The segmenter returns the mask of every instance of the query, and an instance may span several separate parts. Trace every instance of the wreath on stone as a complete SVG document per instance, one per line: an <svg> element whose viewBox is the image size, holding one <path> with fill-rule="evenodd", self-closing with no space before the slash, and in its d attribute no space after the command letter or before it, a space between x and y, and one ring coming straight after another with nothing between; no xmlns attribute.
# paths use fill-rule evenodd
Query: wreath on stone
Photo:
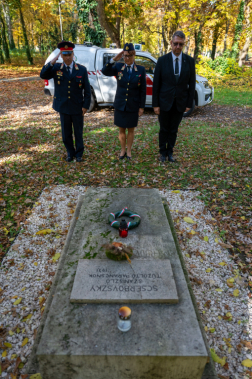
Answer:
<svg viewBox="0 0 252 379"><path fill-rule="evenodd" d="M109 224L116 229L119 229L120 222L115 219L118 218L122 216L126 216L132 218L133 220L127 223L128 229L132 229L136 227L140 224L141 220L141 217L137 214L136 213L129 210L126 207L121 210L114 213L110 213L108 220Z"/></svg>

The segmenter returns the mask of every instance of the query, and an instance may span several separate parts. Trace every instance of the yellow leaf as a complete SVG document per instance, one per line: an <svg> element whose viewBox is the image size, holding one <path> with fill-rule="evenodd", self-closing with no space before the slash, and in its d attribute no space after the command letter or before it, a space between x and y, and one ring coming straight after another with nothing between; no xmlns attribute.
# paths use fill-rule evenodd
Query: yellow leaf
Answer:
<svg viewBox="0 0 252 379"><path fill-rule="evenodd" d="M33 265L38 266L38 263L36 262L33 263L35 264Z"/></svg>
<svg viewBox="0 0 252 379"><path fill-rule="evenodd" d="M193 220L193 219L189 217L184 217L184 219L183 220L188 223L194 224L196 222L194 221Z"/></svg>
<svg viewBox="0 0 252 379"><path fill-rule="evenodd" d="M42 377L40 373L37 373L32 375L31 374L30 379L42 379Z"/></svg>
<svg viewBox="0 0 252 379"><path fill-rule="evenodd" d="M25 287L24 287L20 290L23 291L27 288Z"/></svg>
<svg viewBox="0 0 252 379"><path fill-rule="evenodd" d="M208 236L205 236L204 239L204 241L208 242Z"/></svg>
<svg viewBox="0 0 252 379"><path fill-rule="evenodd" d="M17 354L12 354L11 356L11 360L15 359L17 356Z"/></svg>
<svg viewBox="0 0 252 379"><path fill-rule="evenodd" d="M191 232L192 235L196 234L196 233L193 229Z"/></svg>
<svg viewBox="0 0 252 379"><path fill-rule="evenodd" d="M222 191L220 191L219 194L220 195L224 194L224 192Z"/></svg>
<svg viewBox="0 0 252 379"><path fill-rule="evenodd" d="M3 350L2 357L6 357L7 355L7 351L5 350L4 352Z"/></svg>
<svg viewBox="0 0 252 379"><path fill-rule="evenodd" d="M232 348L230 346L228 349L228 353L230 354L232 350Z"/></svg>
<svg viewBox="0 0 252 379"><path fill-rule="evenodd" d="M236 297L239 296L239 290L237 289L233 291L233 295Z"/></svg>
<svg viewBox="0 0 252 379"><path fill-rule="evenodd" d="M220 262L219 264L220 266L224 266L228 264L225 262Z"/></svg>
<svg viewBox="0 0 252 379"><path fill-rule="evenodd" d="M212 271L212 270L213 269L209 268L207 269L206 270L207 274L208 273Z"/></svg>
<svg viewBox="0 0 252 379"><path fill-rule="evenodd" d="M215 328L211 328L209 329L211 333L214 333L215 332Z"/></svg>
<svg viewBox="0 0 252 379"><path fill-rule="evenodd" d="M27 338L26 337L23 341L21 346L23 347L24 346L28 343L29 339Z"/></svg>
<svg viewBox="0 0 252 379"><path fill-rule="evenodd" d="M205 331L208 331L208 327L206 326L204 327Z"/></svg>
<svg viewBox="0 0 252 379"><path fill-rule="evenodd" d="M10 330L9 333L10 336L13 336L14 334L14 332Z"/></svg>
<svg viewBox="0 0 252 379"><path fill-rule="evenodd" d="M222 317L220 316L217 317L219 318L217 319L222 320Z"/></svg>
<svg viewBox="0 0 252 379"><path fill-rule="evenodd" d="M189 254L185 254L186 257L190 258L190 255Z"/></svg>
<svg viewBox="0 0 252 379"><path fill-rule="evenodd" d="M17 333L20 333L20 329L18 327L17 329Z"/></svg>
<svg viewBox="0 0 252 379"><path fill-rule="evenodd" d="M223 290L219 288L217 288L216 291L218 292L222 292Z"/></svg>
<svg viewBox="0 0 252 379"><path fill-rule="evenodd" d="M227 281L228 282L230 283L234 283L234 278L228 278Z"/></svg>
<svg viewBox="0 0 252 379"><path fill-rule="evenodd" d="M248 359L244 360L240 363L244 366L250 368L252 367L252 360Z"/></svg>
<svg viewBox="0 0 252 379"><path fill-rule="evenodd" d="M226 317L229 317L229 320L227 321L231 321L232 319L232 314L229 312L227 312L226 315Z"/></svg>
<svg viewBox="0 0 252 379"><path fill-rule="evenodd" d="M22 300L22 298L17 299L14 303L14 305L18 305Z"/></svg>
<svg viewBox="0 0 252 379"><path fill-rule="evenodd" d="M241 320L238 320L238 324L240 325L241 324Z"/></svg>
<svg viewBox="0 0 252 379"><path fill-rule="evenodd" d="M5 346L8 348L11 348L12 346L12 344L7 342L5 342L4 345Z"/></svg>
<svg viewBox="0 0 252 379"><path fill-rule="evenodd" d="M44 229L42 230L41 230L37 232L36 231L36 235L44 235L52 233L54 231L51 229Z"/></svg>
<svg viewBox="0 0 252 379"><path fill-rule="evenodd" d="M56 262L60 257L60 253L56 253L52 258L53 262Z"/></svg>
<svg viewBox="0 0 252 379"><path fill-rule="evenodd" d="M215 241L217 244L219 242L218 238L216 238Z"/></svg>
<svg viewBox="0 0 252 379"><path fill-rule="evenodd" d="M224 366L226 362L226 357L221 358L216 354L214 349L210 348L212 349L210 349L212 358L214 362L221 364L221 366Z"/></svg>
<svg viewBox="0 0 252 379"><path fill-rule="evenodd" d="M244 220L245 220L245 216L241 216L241 219Z"/></svg>
<svg viewBox="0 0 252 379"><path fill-rule="evenodd" d="M171 192L176 193L180 193L180 190L174 190Z"/></svg>

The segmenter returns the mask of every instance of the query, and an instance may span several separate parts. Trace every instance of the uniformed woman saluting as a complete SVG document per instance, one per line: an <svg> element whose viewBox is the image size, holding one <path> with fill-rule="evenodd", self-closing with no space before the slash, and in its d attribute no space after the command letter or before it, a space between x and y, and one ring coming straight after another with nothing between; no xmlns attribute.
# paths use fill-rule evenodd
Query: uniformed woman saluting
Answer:
<svg viewBox="0 0 252 379"><path fill-rule="evenodd" d="M127 156L128 161L131 159L131 149L134 137L134 129L137 125L139 116L143 115L146 97L146 78L145 67L138 65L136 65L134 61L135 57L135 51L132 43L126 43L122 52L113 58L102 68L102 73L107 76L115 76L117 80L117 89L115 97L114 106L115 110L114 115L114 124L119 127L119 138L121 145L121 151L119 159L123 159ZM126 64L120 63L113 64L123 57ZM126 151L126 129L128 129L127 142L127 154Z"/></svg>

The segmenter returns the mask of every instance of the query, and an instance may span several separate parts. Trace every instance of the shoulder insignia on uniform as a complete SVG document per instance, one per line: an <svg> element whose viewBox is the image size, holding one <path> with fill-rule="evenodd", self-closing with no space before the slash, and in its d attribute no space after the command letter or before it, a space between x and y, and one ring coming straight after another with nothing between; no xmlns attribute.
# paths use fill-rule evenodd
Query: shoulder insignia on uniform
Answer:
<svg viewBox="0 0 252 379"><path fill-rule="evenodd" d="M77 64L75 62L75 70L79 70L79 68Z"/></svg>
<svg viewBox="0 0 252 379"><path fill-rule="evenodd" d="M60 69L63 69L64 65L64 63L62 63L60 67Z"/></svg>
<svg viewBox="0 0 252 379"><path fill-rule="evenodd" d="M123 65L121 69L123 71L125 69L125 65Z"/></svg>
<svg viewBox="0 0 252 379"><path fill-rule="evenodd" d="M137 67L134 63L134 70L137 71L138 71Z"/></svg>

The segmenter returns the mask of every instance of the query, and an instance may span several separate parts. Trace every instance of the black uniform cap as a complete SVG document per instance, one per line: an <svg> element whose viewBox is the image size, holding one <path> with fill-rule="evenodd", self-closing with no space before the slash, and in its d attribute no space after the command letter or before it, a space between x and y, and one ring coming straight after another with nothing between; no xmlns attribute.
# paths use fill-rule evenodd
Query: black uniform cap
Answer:
<svg viewBox="0 0 252 379"><path fill-rule="evenodd" d="M57 46L60 50L62 54L69 54L69 52L72 52L75 47L75 44L69 41L63 41L57 44L59 45Z"/></svg>
<svg viewBox="0 0 252 379"><path fill-rule="evenodd" d="M124 49L122 50L127 51L134 51L135 49L133 44L131 43L127 43L124 45Z"/></svg>

